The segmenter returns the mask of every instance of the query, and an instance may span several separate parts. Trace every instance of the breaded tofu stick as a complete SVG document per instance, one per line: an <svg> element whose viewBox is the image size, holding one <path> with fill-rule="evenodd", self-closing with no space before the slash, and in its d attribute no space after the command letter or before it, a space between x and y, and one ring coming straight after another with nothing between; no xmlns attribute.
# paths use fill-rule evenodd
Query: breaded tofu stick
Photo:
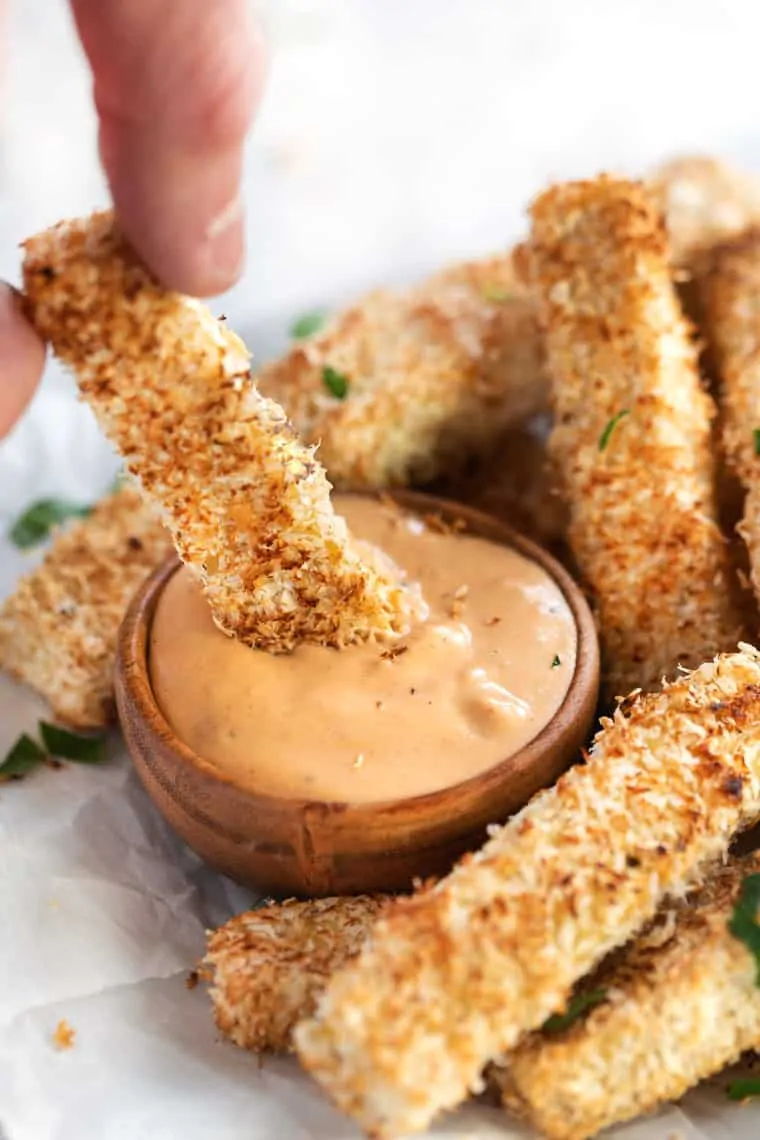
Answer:
<svg viewBox="0 0 760 1140"><path fill-rule="evenodd" d="M21 579L14 592L0 607L0 667L35 688L49 703L56 718L79 728L103 727L113 716L114 705L112 676L118 631L130 601L141 582L171 551L170 536L136 488L127 486L99 502L89 516L60 530L40 566Z"/></svg>
<svg viewBox="0 0 760 1140"><path fill-rule="evenodd" d="M716 158L707 156L682 156L664 163L651 173L650 181L659 206L665 215L674 265L691 270L698 265L701 255L715 244L731 238L750 226L760 223L760 178L746 173Z"/></svg>
<svg viewBox="0 0 760 1140"><path fill-rule="evenodd" d="M523 263L541 299L555 418L550 447L570 509L569 544L595 604L603 648L605 693L611 699L637 688L652 688L680 664L691 667L722 650L734 648L742 633L732 595L728 550L717 521L711 441L712 401L701 386L695 354L670 276L667 240L653 198L641 185L603 176L593 181L554 186L532 205L532 236Z"/></svg>
<svg viewBox="0 0 760 1140"><path fill-rule="evenodd" d="M545 406L547 391L534 305L513 271L511 253L500 257L455 266L413 289L373 292L331 320L325 330L294 345L283 358L262 368L258 378L262 392L281 403L306 441L320 445L319 455L335 485L345 489L370 489L428 482L460 464L469 456L487 451L505 428Z"/></svg>
<svg viewBox="0 0 760 1140"><path fill-rule="evenodd" d="M679 1099L689 1088L739 1059L742 1052L760 1047L760 994L757 959L729 928L742 882L748 875L760 873L760 856L754 855L727 865L701 891L628 947L621 957L593 979L591 992L600 1002L563 1032L535 1034L509 1057L507 1068L496 1075L503 1088L505 1103L551 1140L587 1140L601 1130L650 1111L662 1103Z"/></svg>
<svg viewBox="0 0 760 1140"><path fill-rule="evenodd" d="M724 449L728 461L746 492L743 519L738 528L746 544L749 555L751 576L756 597L760 599L760 229L754 229L712 251L709 268L697 280L704 322L703 327L719 375Z"/></svg>
<svg viewBox="0 0 760 1140"><path fill-rule="evenodd" d="M75 369L81 391L149 497L161 505L180 557L199 575L218 627L245 642L273 652L289 651L302 640L333 646L405 632L418 599L414 590L404 588L394 567L377 556L365 565L332 506L325 471L292 431L280 406L260 395L251 380L246 346L199 302L160 288L126 243L110 211L64 223L27 241L24 270L27 310L35 326L64 363Z"/></svg>
<svg viewBox="0 0 760 1140"><path fill-rule="evenodd" d="M392 1137L424 1129L440 1110L454 1107L479 1086L486 1063L503 1057L527 1033L564 1008L575 983L646 924L666 898L680 896L725 856L733 836L760 816L760 653L746 646L740 652L710 661L657 694L643 696L604 722L587 762L576 766L491 836L484 848L427 891L391 905L356 958L333 976L318 1004L314 1019L298 1024L293 1037L301 1060L338 1105L374 1137Z"/></svg>
<svg viewBox="0 0 760 1140"><path fill-rule="evenodd" d="M220 1031L237 1045L255 1052L286 1052L292 1050L292 1030L297 1021L312 1014L317 1000L331 975L358 952L387 899L383 895L329 898L303 902L291 900L239 915L209 935L207 952L201 966L201 975L209 982L216 1023Z"/></svg>

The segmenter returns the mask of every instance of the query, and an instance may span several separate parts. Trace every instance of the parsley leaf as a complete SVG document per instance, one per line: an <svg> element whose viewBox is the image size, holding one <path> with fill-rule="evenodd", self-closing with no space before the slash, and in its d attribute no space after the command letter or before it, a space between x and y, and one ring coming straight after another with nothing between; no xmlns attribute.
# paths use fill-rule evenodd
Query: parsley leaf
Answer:
<svg viewBox="0 0 760 1140"><path fill-rule="evenodd" d="M754 452L756 456L760 456L760 428L755 428L753 431Z"/></svg>
<svg viewBox="0 0 760 1140"><path fill-rule="evenodd" d="M19 549L27 549L45 540L54 526L72 517L84 517L91 512L91 507L73 503L58 499L43 499L34 503L15 521L9 532L9 538Z"/></svg>
<svg viewBox="0 0 760 1140"><path fill-rule="evenodd" d="M46 753L34 739L25 733L19 737L6 756L0 767L0 779L18 778L38 767L45 759Z"/></svg>
<svg viewBox="0 0 760 1140"><path fill-rule="evenodd" d="M593 990L586 993L577 994L571 998L564 1013L551 1015L542 1026L544 1032L553 1033L563 1032L568 1028L586 1012L603 1002L606 997L606 990Z"/></svg>
<svg viewBox="0 0 760 1140"><path fill-rule="evenodd" d="M105 740L104 736L85 736L74 733L55 725L40 720L39 728L42 739L48 753L53 756L75 762L88 764L101 763L106 759Z"/></svg>
<svg viewBox="0 0 760 1140"><path fill-rule="evenodd" d="M605 450L615 429L622 419L630 414L629 409L622 409L609 421L600 437L598 445L598 449L601 453Z"/></svg>
<svg viewBox="0 0 760 1140"><path fill-rule="evenodd" d="M493 303L503 303L511 299L515 294L495 284L487 284L483 288L483 295L484 299Z"/></svg>
<svg viewBox="0 0 760 1140"><path fill-rule="evenodd" d="M750 1097L760 1095L760 1078L741 1078L731 1081L728 1085L726 1091L729 1099L736 1101L744 1100Z"/></svg>
<svg viewBox="0 0 760 1140"><path fill-rule="evenodd" d="M555 655L552 661L551 666L552 669L558 668L561 664L561 659L559 655Z"/></svg>
<svg viewBox="0 0 760 1140"><path fill-rule="evenodd" d="M347 397L349 389L349 381L346 376L328 365L323 367L322 374L323 382L325 386L336 399L343 400Z"/></svg>
<svg viewBox="0 0 760 1140"><path fill-rule="evenodd" d="M747 876L743 881L728 926L730 933L736 938L744 943L755 958L757 969L756 985L760 986L760 924L758 920L758 911L760 907L760 873Z"/></svg>
<svg viewBox="0 0 760 1140"><path fill-rule="evenodd" d="M293 339L302 339L311 336L322 328L325 323L327 315L323 310L316 310L305 313L294 321L290 330L290 334Z"/></svg>

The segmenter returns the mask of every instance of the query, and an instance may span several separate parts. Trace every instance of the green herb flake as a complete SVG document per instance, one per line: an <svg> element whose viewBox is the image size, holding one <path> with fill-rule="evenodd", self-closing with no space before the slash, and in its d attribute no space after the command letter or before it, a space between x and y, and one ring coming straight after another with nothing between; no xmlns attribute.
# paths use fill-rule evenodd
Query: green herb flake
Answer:
<svg viewBox="0 0 760 1140"><path fill-rule="evenodd" d="M731 1081L727 1086L726 1091L729 1098L734 1101L742 1101L752 1097L760 1095L760 1078L741 1078Z"/></svg>
<svg viewBox="0 0 760 1140"><path fill-rule="evenodd" d="M760 456L760 428L755 428L753 431L753 436L754 452L756 456Z"/></svg>
<svg viewBox="0 0 760 1140"><path fill-rule="evenodd" d="M30 772L43 763L46 757L46 753L34 739L23 733L9 751L0 767L0 779L20 778Z"/></svg>
<svg viewBox="0 0 760 1140"><path fill-rule="evenodd" d="M83 518L91 512L91 507L73 503L58 499L43 499L34 503L15 521L9 532L9 538L19 549L27 549L36 545L45 540L54 526L70 518Z"/></svg>
<svg viewBox="0 0 760 1140"><path fill-rule="evenodd" d="M47 752L52 756L77 763L92 764L102 763L106 758L105 741L104 736L85 736L74 733L55 725L40 721L39 726L40 733Z"/></svg>
<svg viewBox="0 0 760 1140"><path fill-rule="evenodd" d="M623 409L616 414L607 424L599 439L598 449L601 453L606 449L610 441L612 435L615 429L622 419L630 414L629 409Z"/></svg>
<svg viewBox="0 0 760 1140"><path fill-rule="evenodd" d="M495 284L486 284L483 288L483 296L485 300L494 303L504 303L510 300L515 294Z"/></svg>
<svg viewBox="0 0 760 1140"><path fill-rule="evenodd" d="M322 374L323 382L325 386L334 397L339 400L343 400L347 397L349 389L349 381L347 377L328 365L323 367Z"/></svg>
<svg viewBox="0 0 760 1140"><path fill-rule="evenodd" d="M327 316L326 312L322 310L315 310L304 314L295 320L292 325L290 331L291 338L296 339L302 339L310 336L317 332L324 326Z"/></svg>
<svg viewBox="0 0 760 1140"><path fill-rule="evenodd" d="M559 655L555 655L553 659L551 664L551 668L554 669L560 667L561 663L561 659Z"/></svg>
<svg viewBox="0 0 760 1140"><path fill-rule="evenodd" d="M564 1013L551 1015L543 1025L543 1031L552 1034L564 1032L568 1028L585 1013L598 1005L606 999L606 990L599 989L575 995L570 1001Z"/></svg>
<svg viewBox="0 0 760 1140"><path fill-rule="evenodd" d="M747 876L743 881L728 926L730 933L745 944L755 959L757 972L756 983L760 987L760 924L757 919L760 908L760 873Z"/></svg>

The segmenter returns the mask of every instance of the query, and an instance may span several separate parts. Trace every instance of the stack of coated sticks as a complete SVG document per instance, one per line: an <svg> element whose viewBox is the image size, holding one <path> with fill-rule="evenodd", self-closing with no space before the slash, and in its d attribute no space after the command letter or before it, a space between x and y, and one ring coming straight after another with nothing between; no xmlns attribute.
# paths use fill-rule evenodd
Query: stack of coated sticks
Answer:
<svg viewBox="0 0 760 1140"><path fill-rule="evenodd" d="M476 501L499 479L507 500L534 518L544 492L529 478L511 495L509 436L549 405L550 441L531 435L542 489L550 467L561 505L554 524L595 606L603 652L606 716L587 756L441 880L401 899L356 898L282 903L240 916L212 935L203 967L222 1032L255 1051L292 1048L335 1103L375 1138L423 1131L437 1115L492 1084L505 1102L553 1140L582 1140L671 1099L760 1044L759 857L730 855L735 838L760 820L760 656L749 582L760 593L760 253L760 193L757 184L709 160L672 163L646 184L607 176L549 188L531 206L531 233L515 252L441 273L415 290L374 293L262 371L252 388L244 347L192 301L163 293L126 247L110 214L63 225L26 243L25 286L29 316L79 378L80 387L200 580L219 626L273 653L305 640L338 645L400 631L420 602L392 565L369 563L331 510L327 474L338 486L372 488L442 479ZM719 488L727 470L743 487L742 552L721 527ZM694 319L714 373L712 394L702 378Z"/></svg>

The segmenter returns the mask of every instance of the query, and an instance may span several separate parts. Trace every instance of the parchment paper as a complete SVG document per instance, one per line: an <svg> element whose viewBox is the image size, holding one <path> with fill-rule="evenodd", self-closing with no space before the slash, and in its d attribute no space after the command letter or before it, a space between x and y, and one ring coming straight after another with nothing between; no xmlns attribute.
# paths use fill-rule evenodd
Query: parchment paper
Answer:
<svg viewBox="0 0 760 1140"><path fill-rule="evenodd" d="M109 764L94 769L70 764L57 771L44 769L19 782L0 786L0 1132L3 1140L347 1140L360 1134L335 1112L293 1059L258 1059L218 1041L203 986L188 991L184 980L204 947L204 930L250 905L254 896L203 867L162 822L143 792L115 733ZM42 396L45 423L56 423L56 431L43 430L34 410L0 450L0 531L16 511L44 492L92 498L108 484L116 464L87 410L75 402L67 385L52 375ZM727 1103L723 1079L690 1095L682 1106L609 1133L611 1140L759 1140L760 1105L737 1106ZM531 1135L498 1109L470 1105L436 1127L429 1135L459 1140L523 1140ZM33 730L45 707L27 691L0 675L0 756L23 730ZM33 564L39 553L21 555L0 537L0 597L10 592L19 573ZM60 1019L66 1019L77 1032L74 1047L60 1052L52 1042Z"/></svg>

